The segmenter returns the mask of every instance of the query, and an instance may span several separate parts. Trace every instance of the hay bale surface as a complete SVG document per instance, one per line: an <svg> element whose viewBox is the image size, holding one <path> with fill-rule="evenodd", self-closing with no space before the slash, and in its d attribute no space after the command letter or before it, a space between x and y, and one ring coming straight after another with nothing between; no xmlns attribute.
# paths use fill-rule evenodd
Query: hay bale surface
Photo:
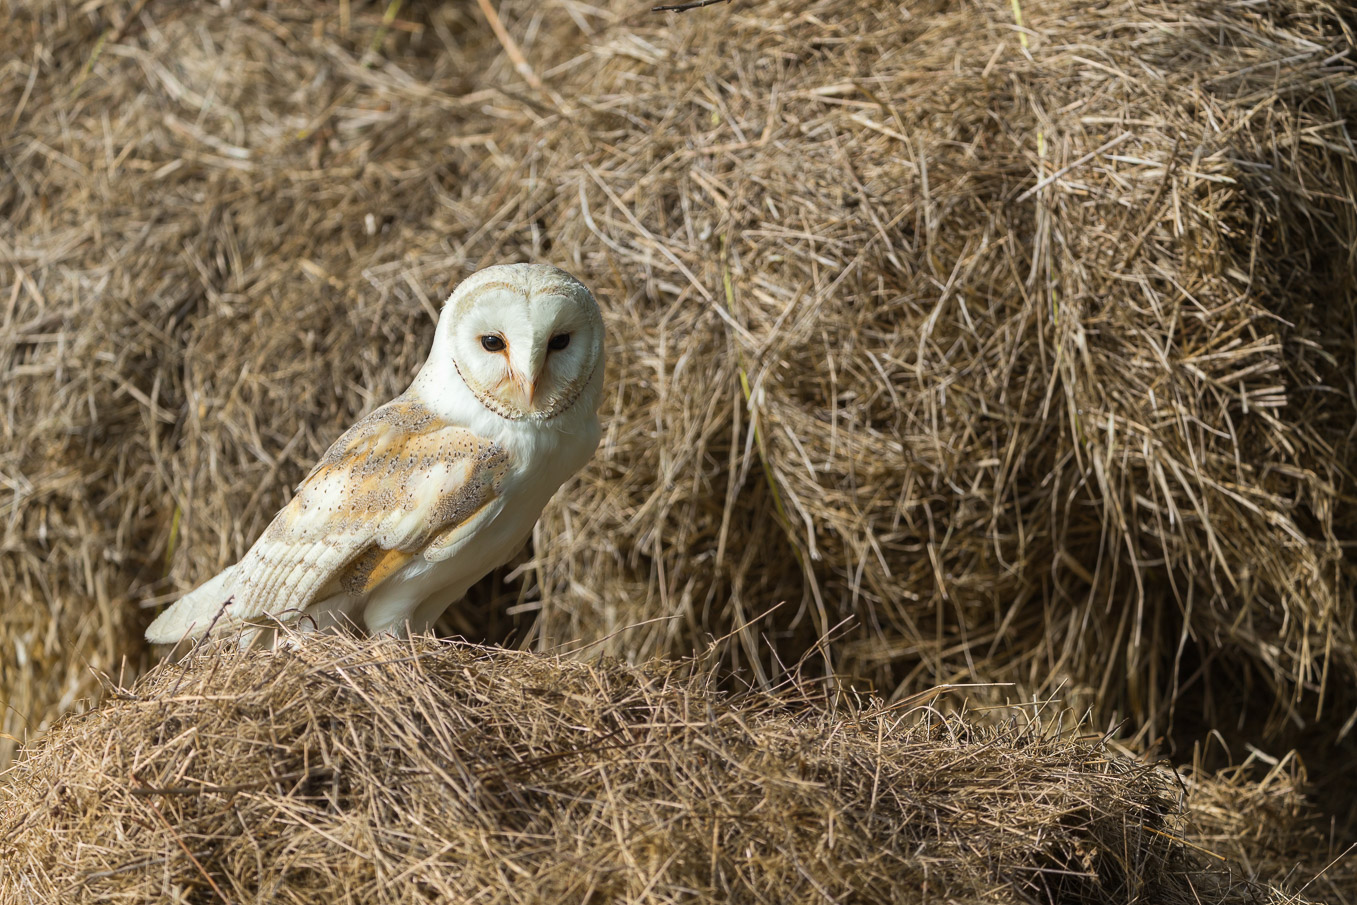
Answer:
<svg viewBox="0 0 1357 905"><path fill-rule="evenodd" d="M573 106L569 121L515 122L495 133L518 165L495 176L496 228L549 236L552 254L578 258L611 298L618 376L609 444L581 490L550 515L540 556L550 596L539 631L546 638L590 637L662 614L678 617L616 634L608 650L625 655L674 653L743 625L728 661L757 673L816 649L835 671L904 694L922 682L991 677L1131 717L1152 737L1168 726L1175 707L1194 729L1233 724L1242 709L1276 721L1347 720L1357 651L1351 578L1342 550L1354 541L1352 248L1357 247L1357 159L1345 125L1357 111L1347 23L1323 3L1022 3L1023 31L1007 3L899 5L851 1L748 5L602 30L555 85ZM779 599L791 606L748 625Z"/></svg>
<svg viewBox="0 0 1357 905"><path fill-rule="evenodd" d="M425 352L438 299L479 263L542 258L577 272L604 300L612 342L606 440L595 462L541 523L528 582L459 610L453 630L550 649L567 640L608 638L603 650L633 659L684 654L727 634L726 665L763 678L810 653L836 675L902 695L933 682L980 676L1132 717L1153 738L1184 712L1190 732L1233 725L1348 719L1357 661L1351 570L1341 552L1356 539L1352 504L1354 170L1351 23L1326 3L1023 3L1020 29L1009 4L743 3L672 18L620 0L593 7L508 1L497 9L529 64L526 78L470 4L420 5L386 21L383 6L288 3L81 5L33 0L13 6L4 31L23 51L4 62L0 108L11 112L0 189L0 367L4 367L0 585L0 757L94 689L84 667L143 669L139 608L173 598L237 557L342 427L404 386Z"/></svg>
<svg viewBox="0 0 1357 905"><path fill-rule="evenodd" d="M1223 867L1188 843L1179 786L1171 775L1019 717L998 728L920 707L910 710L845 700L837 717L794 695L719 695L704 670L595 664L432 641L356 640L308 638L298 651L252 652L207 648L180 664L163 664L89 714L66 720L0 777L0 902L286 901L305 902L711 902L1208 903L1281 902L1281 894Z"/></svg>
<svg viewBox="0 0 1357 905"><path fill-rule="evenodd" d="M476 231L477 214L463 207L467 152L449 147L467 114L494 98L479 81L495 41L471 9L447 3L386 28L378 11L355 2L351 16L319 18L314 4L138 4L136 17L120 5L31 2L6 5L0 106L14 126L0 135L0 370L4 371L0 498L0 762L7 762L15 739L40 732L59 714L98 689L86 667L113 672L146 668L144 607L169 600L239 558L313 462L349 423L403 388L427 352L437 305L470 265L449 249ZM402 59L398 67L364 55L374 42Z"/></svg>

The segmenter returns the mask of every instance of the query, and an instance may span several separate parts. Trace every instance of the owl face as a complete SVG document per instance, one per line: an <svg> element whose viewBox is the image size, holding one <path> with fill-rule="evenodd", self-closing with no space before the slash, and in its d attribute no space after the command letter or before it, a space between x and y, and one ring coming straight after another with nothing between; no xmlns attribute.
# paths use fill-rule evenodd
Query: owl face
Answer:
<svg viewBox="0 0 1357 905"><path fill-rule="evenodd" d="M603 363L604 329L598 306L587 288L568 273L550 266L516 264L488 267L465 280L449 299L438 328L439 340L446 340L458 376L481 404L499 417L512 421L547 421L571 409Z"/></svg>

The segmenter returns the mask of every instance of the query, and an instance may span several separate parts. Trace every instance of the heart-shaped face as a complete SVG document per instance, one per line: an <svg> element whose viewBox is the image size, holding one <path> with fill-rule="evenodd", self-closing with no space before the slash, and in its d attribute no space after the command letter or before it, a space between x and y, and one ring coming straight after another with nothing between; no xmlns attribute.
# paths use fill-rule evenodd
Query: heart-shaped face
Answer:
<svg viewBox="0 0 1357 905"><path fill-rule="evenodd" d="M432 355L449 354L459 376L480 403L502 418L513 421L547 421L570 410L602 364L604 349L604 328L598 305L588 289L567 272L546 265L514 264L489 267L470 276L450 296L439 324Z"/></svg>

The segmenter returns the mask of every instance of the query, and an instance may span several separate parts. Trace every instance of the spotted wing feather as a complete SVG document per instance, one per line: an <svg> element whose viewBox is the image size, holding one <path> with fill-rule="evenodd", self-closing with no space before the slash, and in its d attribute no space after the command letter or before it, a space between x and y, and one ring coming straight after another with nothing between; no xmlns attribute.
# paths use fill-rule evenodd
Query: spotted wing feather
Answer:
<svg viewBox="0 0 1357 905"><path fill-rule="evenodd" d="M465 429L439 420L416 402L399 398L359 421L333 445L241 561L168 609L147 630L151 641L170 642L203 634L214 624L237 624L268 616L288 622L314 601L337 592L364 595L444 538L470 530L493 513L508 464L507 451Z"/></svg>

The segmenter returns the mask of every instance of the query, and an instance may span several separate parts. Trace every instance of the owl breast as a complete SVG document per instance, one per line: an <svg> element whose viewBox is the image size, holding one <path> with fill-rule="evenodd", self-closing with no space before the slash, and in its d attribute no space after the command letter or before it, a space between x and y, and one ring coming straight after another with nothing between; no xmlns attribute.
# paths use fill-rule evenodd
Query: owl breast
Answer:
<svg viewBox="0 0 1357 905"><path fill-rule="evenodd" d="M428 631L447 608L461 599L472 584L496 568L512 560L524 546L544 508L562 484L587 463L599 443L599 428L596 418L578 429L555 437L543 436L554 432L532 431L524 438L503 437L501 441L514 450L514 459L522 464L503 479L493 516L474 531L443 545L436 538L424 552L399 566L389 579L376 586L361 606L361 624L372 633L398 631L408 622L411 631Z"/></svg>

